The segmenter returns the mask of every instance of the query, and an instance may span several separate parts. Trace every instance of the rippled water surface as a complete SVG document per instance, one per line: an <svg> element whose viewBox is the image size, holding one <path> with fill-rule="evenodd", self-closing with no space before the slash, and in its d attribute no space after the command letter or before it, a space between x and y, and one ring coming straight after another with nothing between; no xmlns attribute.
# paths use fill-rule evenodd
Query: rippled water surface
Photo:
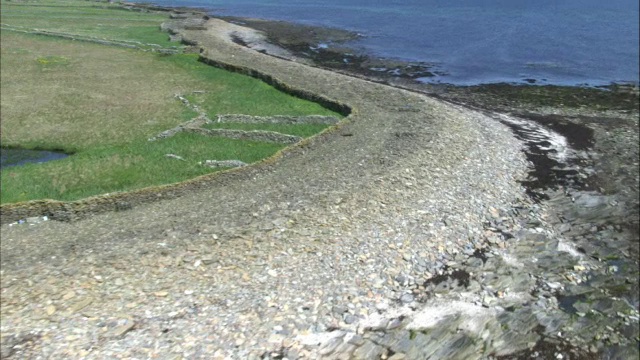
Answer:
<svg viewBox="0 0 640 360"><path fill-rule="evenodd" d="M639 5L637 0L539 0L535 1L513 0L326 0L295 0L153 0L156 4L205 7L215 14L273 19L349 29L365 35L355 44L378 56L433 63L441 75L424 80L430 82L443 82L464 85L500 82L598 86L616 82L638 82Z"/></svg>

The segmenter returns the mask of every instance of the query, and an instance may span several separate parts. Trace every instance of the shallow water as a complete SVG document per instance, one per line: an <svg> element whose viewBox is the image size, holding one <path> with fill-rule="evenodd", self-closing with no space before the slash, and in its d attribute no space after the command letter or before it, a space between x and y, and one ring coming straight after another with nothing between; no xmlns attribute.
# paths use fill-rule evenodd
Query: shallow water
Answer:
<svg viewBox="0 0 640 360"><path fill-rule="evenodd" d="M70 155L60 152L38 150L14 149L6 149L2 148L0 151L0 168L23 165L27 163L39 163L67 158Z"/></svg>
<svg viewBox="0 0 640 360"><path fill-rule="evenodd" d="M639 10L638 0L620 0L605 2L597 0L543 0L537 1L481 0L407 0L403 1L327 0L323 1L299 0L295 2L280 0L154 0L158 5L195 6L211 10L216 15L255 17L350 29L365 36L352 44L377 56L432 63L438 76L423 79L427 82L466 85L501 82L596 86L619 82L638 83L640 77L638 68Z"/></svg>

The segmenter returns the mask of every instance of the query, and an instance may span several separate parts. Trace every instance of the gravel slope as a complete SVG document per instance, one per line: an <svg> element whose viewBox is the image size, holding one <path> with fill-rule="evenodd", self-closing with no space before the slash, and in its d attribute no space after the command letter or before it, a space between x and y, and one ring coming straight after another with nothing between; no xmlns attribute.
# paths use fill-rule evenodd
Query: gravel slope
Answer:
<svg viewBox="0 0 640 360"><path fill-rule="evenodd" d="M2 357L67 359L158 358L290 358L395 356L388 350L362 347L335 352L338 345L366 343L353 335L379 314L397 307L421 310L417 289L466 257L490 245L501 248L510 245L486 231L486 224L516 208L535 207L517 181L524 179L529 166L520 143L505 126L483 114L414 93L260 54L233 43L229 35L234 25L213 19L206 21L207 31L180 30L183 37L203 48L203 55L213 63L246 72L257 72L282 86L348 105L353 110L343 126L285 154L274 162L217 177L205 188L174 199L137 206L129 210L100 214L74 222L47 222L2 227ZM525 341L479 343L471 353L435 352L445 358L484 358L494 353L520 351L537 341L537 334L528 334ZM496 316L502 310L469 300L455 310L436 308L447 314L458 313L476 319ZM479 340L480 330L468 324L453 331ZM351 334L328 350L335 329ZM454 340L439 350L462 348ZM434 325L448 318L435 316Z"/></svg>

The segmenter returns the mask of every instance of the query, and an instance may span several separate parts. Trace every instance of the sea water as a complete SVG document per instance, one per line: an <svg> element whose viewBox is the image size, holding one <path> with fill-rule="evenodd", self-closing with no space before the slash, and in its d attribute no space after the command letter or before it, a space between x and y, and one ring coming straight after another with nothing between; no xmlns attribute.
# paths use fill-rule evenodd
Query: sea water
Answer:
<svg viewBox="0 0 640 360"><path fill-rule="evenodd" d="M636 0L392 0L153 0L157 5L191 6L209 9L214 15L243 16L349 29L364 36L351 44L375 56L430 63L440 75L423 81L467 85L498 82L596 86L607 85L613 82L638 84L639 78L639 4Z"/></svg>

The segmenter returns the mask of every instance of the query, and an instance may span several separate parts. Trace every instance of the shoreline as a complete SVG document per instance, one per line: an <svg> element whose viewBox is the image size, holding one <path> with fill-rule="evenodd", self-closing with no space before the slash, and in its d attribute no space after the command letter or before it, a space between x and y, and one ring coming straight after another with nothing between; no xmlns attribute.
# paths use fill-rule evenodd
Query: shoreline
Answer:
<svg viewBox="0 0 640 360"><path fill-rule="evenodd" d="M248 42L238 37L238 44L271 55L292 61L301 61L305 64L394 86L428 92L437 92L444 88L475 88L489 86L504 86L521 87L534 86L564 89L592 89L610 91L637 93L640 86L640 81L612 81L607 85L590 85L586 84L566 85L544 83L534 79L526 79L522 82L504 82L476 83L465 85L446 83L432 83L420 81L420 79L443 75L433 69L435 65L424 61L408 61L400 59L375 56L365 50L353 47L350 42L363 36L352 31L328 27L304 25L286 21L257 19L237 16L222 16L210 14L208 16L250 28L265 34L265 38L254 42Z"/></svg>
<svg viewBox="0 0 640 360"><path fill-rule="evenodd" d="M488 356L527 357L534 353L590 360L598 355L637 355L637 299L632 298L637 289L637 248L625 246L634 237L610 222L634 206L632 197L611 184L611 194L592 194L560 182L576 201L562 193L547 192L551 199L533 202L519 184L530 167L522 152L524 139L517 140L497 115L518 119L541 107L538 101L521 108L489 94L442 93L439 99L269 57L239 46L224 31L234 27L212 20L204 28L180 29L185 39L201 47L204 62L266 79L284 88L333 101L339 100L354 111L342 126L284 154L275 164L243 172L246 176L220 176L220 181L171 199L98 215L74 223L49 222L30 227L2 227L11 241L3 245L3 270L20 281L9 292L19 300L22 292L37 291L24 283L45 270L60 271L78 282L90 270L105 280L73 293L100 299L100 308L81 299L81 313L41 315L47 322L51 315L62 317L54 323L80 329L80 339L91 339L93 327L83 319L101 319L108 330L98 350L122 349L131 352L158 341L166 351L178 342L182 356L225 354L273 358L336 357L342 355L405 354L407 358ZM606 126L605 115L623 129L633 131L634 114L580 108L589 115L582 118L569 111L540 113L559 123L570 121L582 126ZM589 168L626 161L623 157L602 159L587 152L582 165L589 180ZM623 132L610 148L638 146L633 133ZM99 294L118 294L134 280L131 294L126 293L128 306ZM131 320L111 318L103 304L123 309ZM633 187L634 171L632 166L619 187ZM596 147L603 146L603 131L596 127L592 136ZM64 308L68 295L53 299L57 308ZM8 308L19 320L20 308ZM34 265L23 265L26 252ZM16 328L29 328L27 324L16 321ZM143 271L157 281L151 285ZM66 277L62 289L72 286ZM215 339L204 336L213 331Z"/></svg>
<svg viewBox="0 0 640 360"><path fill-rule="evenodd" d="M238 15L218 15L219 9L193 7L191 9L209 17L221 19L233 23L242 25L265 33L267 42L285 49L288 54L313 63L324 68L365 76L382 81L395 77L410 79L428 78L447 74L437 69L437 64L422 60L407 60L400 57L380 56L352 42L366 36L355 31L335 27L302 24L292 20L264 19ZM442 82L431 83L418 81L418 83L437 87L442 86L470 87L488 85L499 85L522 86L526 85L580 88L605 89L611 87L626 87L637 90L640 85L640 80L600 80L591 84L583 81L573 84L548 83L546 79L524 78L518 80L506 81L476 82L461 84ZM138 7L149 7L154 10L169 11L175 7L134 2L128 4ZM188 11L189 7L177 7L182 11ZM273 52L274 57L279 55Z"/></svg>
<svg viewBox="0 0 640 360"><path fill-rule="evenodd" d="M619 182L609 178L602 169L622 167L629 158L612 155L617 147L628 148L631 153L630 160L638 159L638 87L612 84L605 92L600 88L498 84L488 84L473 86L424 86L401 77L373 78L361 73L328 68L333 72L432 96L444 101L480 111L509 127L519 139L525 143L527 158L534 165L526 180L519 182L528 189L527 193L536 203L553 204L551 211L557 219L551 222L556 230L569 236L581 252L598 260L606 262L608 258L623 259L625 264L633 264L630 268L625 265L615 283L626 283L625 298L638 309L638 287L631 279L636 275L632 268L638 266L638 234L640 225L638 219L638 166L627 168L627 175ZM553 160L555 149L545 149L547 140L542 141L543 147L538 146L538 133L528 134L528 127L501 119L499 113L511 114L541 126L542 132L546 126L560 133L578 152L562 163ZM622 233L621 238L631 246L622 252L615 246L611 247L605 243L611 228ZM630 136L610 137L607 121L619 124L621 119L632 130ZM595 216L585 212L584 205L590 210L591 203L610 199L613 194L618 209L604 208L593 209ZM263 49L257 49L248 42L230 35L231 42L260 53L269 54ZM562 305L563 310L571 312L575 299L570 295L566 295L574 300ZM322 69L327 67L313 63L314 57L309 57L303 63ZM602 145L604 136L614 139L612 144ZM272 38L267 31L266 41L282 42ZM573 204L575 198L583 199L581 205ZM629 190L636 195L628 199ZM563 297L556 295L559 301L566 302ZM299 59L289 59L285 61L301 62ZM593 231L594 219L596 224L595 237ZM276 58L282 59L282 54L275 54ZM592 275L600 281L601 275ZM284 50L295 50L296 46ZM559 171L549 171L559 167ZM585 233L587 227L591 233Z"/></svg>
<svg viewBox="0 0 640 360"><path fill-rule="evenodd" d="M634 84L613 82L607 86L568 86L548 84L543 85L507 83L493 83L464 86L447 84L427 84L416 81L410 72L384 76L359 69L327 66L327 61L331 63L347 54L356 53L355 57L367 57L347 47L341 47L342 43L357 35L344 30L327 28L319 28L323 32L316 31L314 27L281 21L275 21L237 17L211 16L215 18L248 27L267 36L247 42L240 33L233 39L236 44L289 61L299 62L319 68L406 90L414 91L481 111L512 113L546 127L550 127L567 138L571 146L586 151L594 146L594 130L574 119L581 117L601 117L615 119L623 118L632 122L639 117L640 97L640 88ZM538 179L528 184L538 191L563 186L563 175L550 175L546 169L555 165L530 156L530 160L536 164L536 169L529 176ZM382 66L391 67L395 66L413 70L414 64L380 59ZM585 180L576 185L582 190L595 190L594 186L589 186ZM317 48L320 42L336 43L337 47ZM277 46L271 54L264 46L264 42ZM321 55L322 49L333 54L329 56ZM319 50L315 51L300 51L301 48ZM282 56L289 51L290 57ZM607 121L602 119L598 122L603 124ZM560 114L552 109L561 109ZM632 186L633 182L627 182L627 186Z"/></svg>

